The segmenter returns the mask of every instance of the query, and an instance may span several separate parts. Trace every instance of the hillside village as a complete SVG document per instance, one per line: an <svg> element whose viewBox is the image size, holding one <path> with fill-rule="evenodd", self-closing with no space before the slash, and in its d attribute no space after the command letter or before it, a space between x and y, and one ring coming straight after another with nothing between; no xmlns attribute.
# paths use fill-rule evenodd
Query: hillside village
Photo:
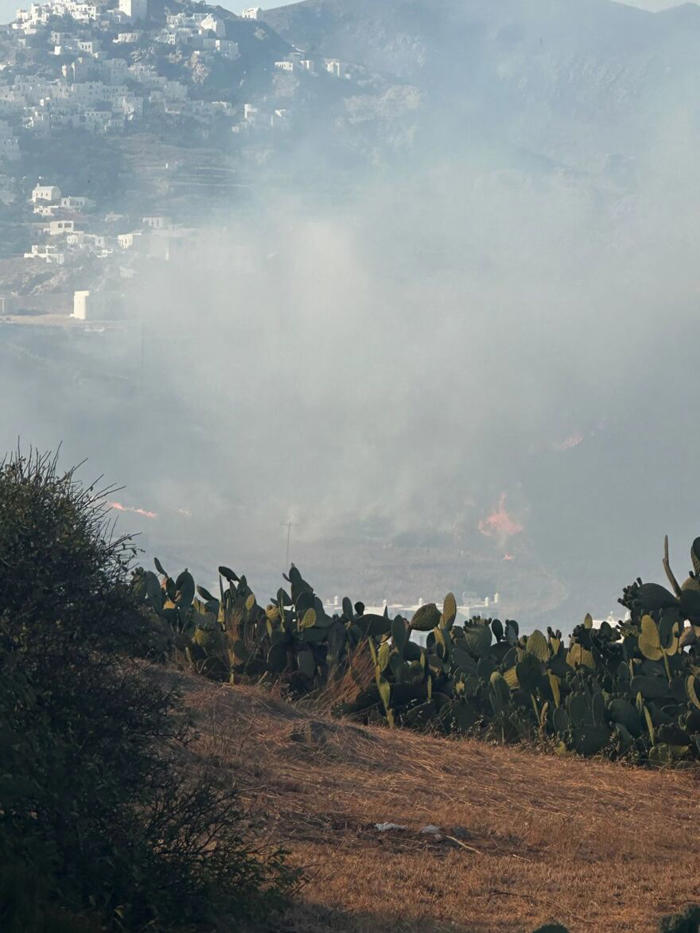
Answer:
<svg viewBox="0 0 700 933"><path fill-rule="evenodd" d="M299 137L323 129L360 100L371 118L373 98L386 92L387 82L337 58L313 57L280 38L262 19L262 9L252 8L238 16L206 4L161 0L101 0L95 3L55 0L18 10L14 22L0 28L0 242L0 313L51 309L51 292L62 292L54 310L85 317L85 294L107 278L130 278L137 273L134 257L167 260L196 233L206 201L219 208L236 200L252 172ZM75 293L72 304L66 297L66 289Z"/></svg>

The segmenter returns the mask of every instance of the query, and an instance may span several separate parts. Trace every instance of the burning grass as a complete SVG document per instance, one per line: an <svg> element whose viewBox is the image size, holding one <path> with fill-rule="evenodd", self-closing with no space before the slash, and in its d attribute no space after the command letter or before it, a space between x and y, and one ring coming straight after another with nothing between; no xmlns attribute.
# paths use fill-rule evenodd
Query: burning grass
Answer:
<svg viewBox="0 0 700 933"><path fill-rule="evenodd" d="M659 919L697 900L697 830L700 771L651 771L595 760L563 759L526 750L491 746L475 740L433 738L410 732L359 726L295 708L256 688L220 686L189 676L154 672L153 676L174 678L195 716L200 734L194 750L227 779L235 780L251 813L263 821L269 842L283 845L310 878L297 903L273 929L301 933L321 931L530 931L543 922L557 920L573 931L656 931ZM389 821L407 828L379 833L374 824ZM419 831L429 823L441 827L442 840Z"/></svg>

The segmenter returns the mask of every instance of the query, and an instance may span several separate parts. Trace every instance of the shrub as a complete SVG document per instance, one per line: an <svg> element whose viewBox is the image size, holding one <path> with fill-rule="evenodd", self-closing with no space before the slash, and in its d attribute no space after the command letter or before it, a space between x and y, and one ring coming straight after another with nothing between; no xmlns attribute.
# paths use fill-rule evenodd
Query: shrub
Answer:
<svg viewBox="0 0 700 933"><path fill-rule="evenodd" d="M683 913L668 917L663 920L661 926L661 933L697 933L700 929L700 906L690 906Z"/></svg>
<svg viewBox="0 0 700 933"><path fill-rule="evenodd" d="M164 655L170 642L166 627L148 622L132 596L126 581L129 564L136 552L133 537L115 536L113 523L109 519L109 497L115 490L114 486L82 485L75 477L76 467L63 472L58 467L58 455L30 450L27 455L19 451L0 462L0 612L8 612L16 624L29 624L36 628L46 623L59 622L76 639L90 640L101 648L125 650L131 654Z"/></svg>
<svg viewBox="0 0 700 933"><path fill-rule="evenodd" d="M147 626L122 581L131 547L128 539L110 540L99 493L81 488L71 472L58 474L55 457L17 455L0 466L0 847L0 929L13 933L88 931L107 927L124 930L174 930L262 917L283 900L298 879L279 852L255 852L234 791L222 789L193 765L178 765L179 750L190 734L175 697L156 685L123 651L132 635ZM110 625L113 606L120 617L119 625Z"/></svg>

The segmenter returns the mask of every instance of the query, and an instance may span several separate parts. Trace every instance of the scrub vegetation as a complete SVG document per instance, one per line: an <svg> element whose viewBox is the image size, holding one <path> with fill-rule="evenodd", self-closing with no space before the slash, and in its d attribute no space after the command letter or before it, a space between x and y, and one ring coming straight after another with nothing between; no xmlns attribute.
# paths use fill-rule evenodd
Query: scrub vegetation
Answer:
<svg viewBox="0 0 700 933"><path fill-rule="evenodd" d="M165 658L171 641L165 627L146 622L124 580L133 542L111 535L104 498L110 491L77 483L73 471L59 471L56 456L17 452L0 465L0 907L0 929L13 933L122 929L177 930L243 922L266 916L297 883L297 873L286 867L282 853L253 834L230 781L217 781L191 761L185 769L178 763L194 736L175 692L144 681L136 658Z"/></svg>
<svg viewBox="0 0 700 933"><path fill-rule="evenodd" d="M110 930L529 930L555 919L570 929L652 930L676 909L687 913L664 921L666 931L696 930L694 826L698 749L698 681L695 596L700 547L692 545L693 575L680 587L667 566L673 591L637 581L622 594L632 618L615 629L578 626L566 648L559 632L519 634L516 622L478 619L457 626L454 597L422 607L411 620L374 615L346 598L339 615L330 616L295 566L274 598L263 609L243 576L222 565L218 597L197 584L186 570L173 579L156 560L157 574L132 566L136 551L133 538L115 535L107 504L114 488L79 483L74 470L60 471L57 455L17 451L0 463L0 927L12 933L66 933ZM423 632L425 646L410 640L414 631Z"/></svg>

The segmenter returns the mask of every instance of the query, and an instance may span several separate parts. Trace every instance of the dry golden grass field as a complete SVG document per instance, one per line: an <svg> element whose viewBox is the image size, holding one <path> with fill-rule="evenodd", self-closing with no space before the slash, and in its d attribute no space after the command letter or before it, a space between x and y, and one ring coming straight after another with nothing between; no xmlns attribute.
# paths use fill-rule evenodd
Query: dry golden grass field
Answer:
<svg viewBox="0 0 700 933"><path fill-rule="evenodd" d="M565 759L528 750L492 746L476 740L431 738L406 731L362 727L300 710L256 688L222 686L186 674L154 674L171 678L194 716L199 735L188 753L203 757L227 781L235 782L250 813L264 821L264 839L289 851L292 863L303 867L308 878L292 908L270 928L284 933L414 931L531 931L541 923L557 921L572 931L656 931L660 918L699 901L700 771L650 771L601 761ZM401 823L407 829L379 832L375 823ZM419 831L429 823L441 828L441 840Z"/></svg>

